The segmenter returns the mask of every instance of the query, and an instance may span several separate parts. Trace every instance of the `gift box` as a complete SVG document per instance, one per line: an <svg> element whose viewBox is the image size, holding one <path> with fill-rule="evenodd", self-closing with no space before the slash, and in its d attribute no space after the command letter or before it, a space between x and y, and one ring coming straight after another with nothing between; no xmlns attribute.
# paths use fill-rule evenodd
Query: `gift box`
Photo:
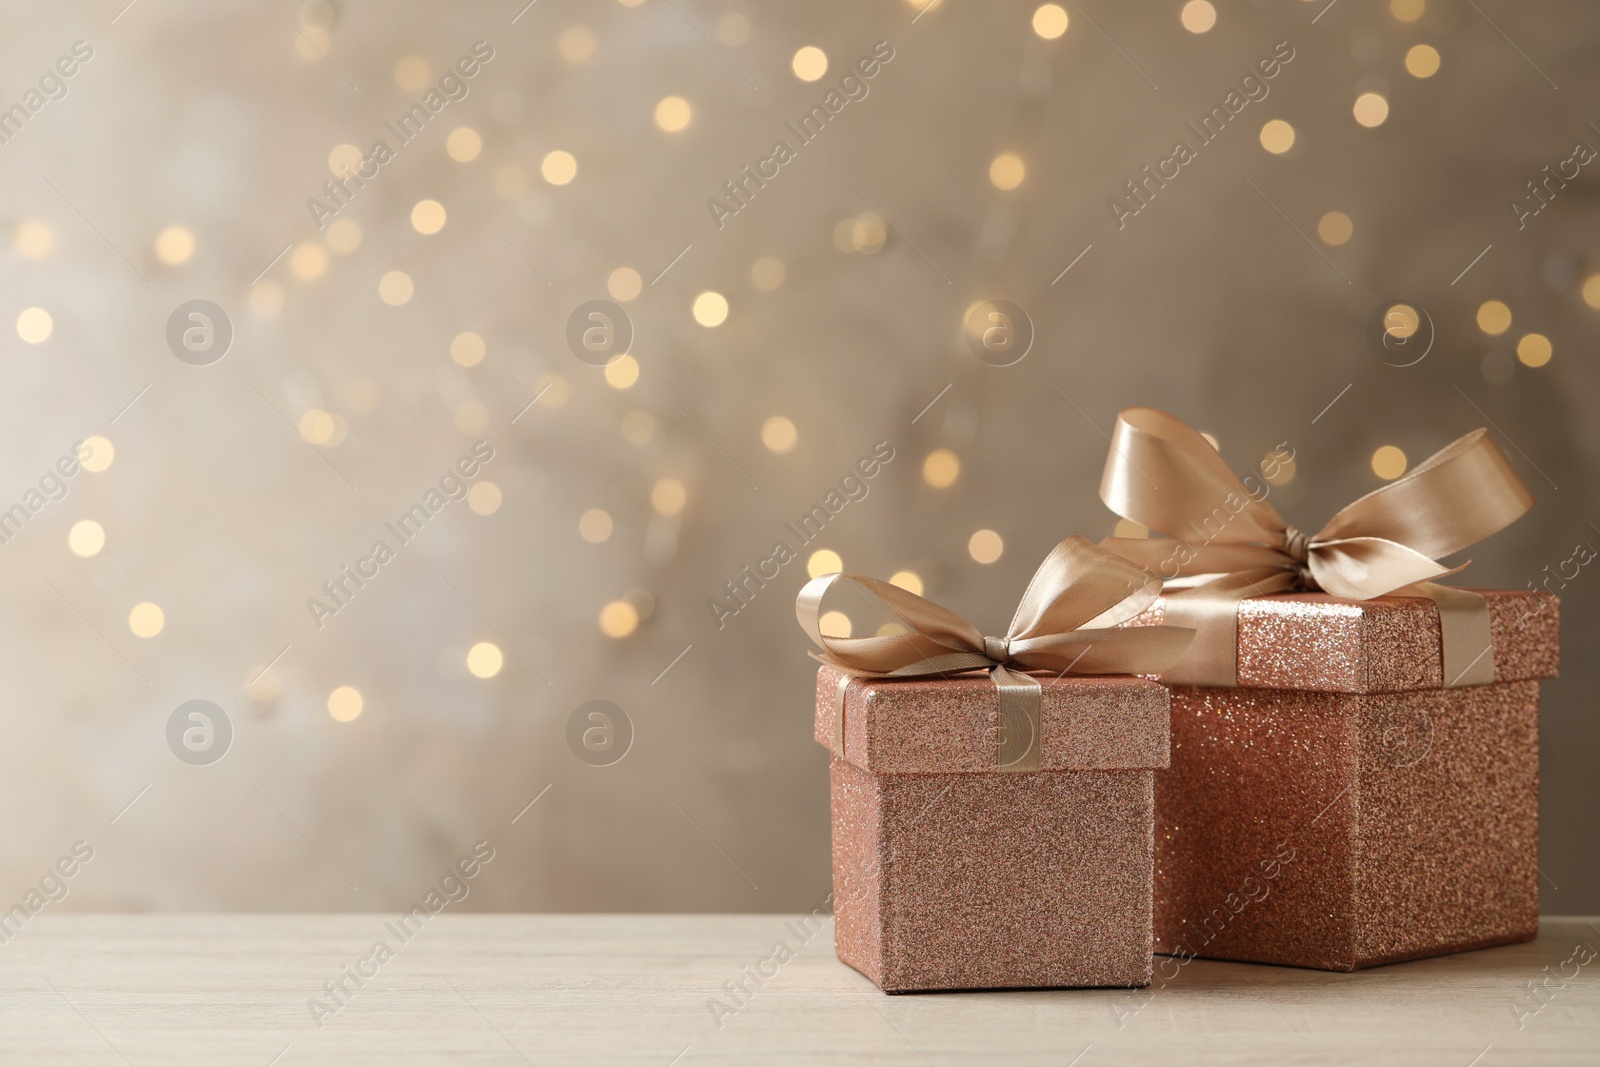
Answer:
<svg viewBox="0 0 1600 1067"><path fill-rule="evenodd" d="M993 681L978 673L942 679L856 679L826 664L817 678L816 740L832 750L838 729L844 754L830 760L836 955L888 992L1019 987L1143 986L1151 975L1153 776L1168 760L1168 693L1157 683L1133 677L1044 677L1036 772L997 771L995 757L999 719ZM841 682L847 682L841 724L836 724L835 703Z"/></svg>
<svg viewBox="0 0 1600 1067"><path fill-rule="evenodd" d="M1238 686L1172 686L1172 766L1156 781L1155 949L1171 954L1345 970L1532 939L1538 927L1538 680L1557 674L1558 620L1555 598L1543 593L1486 591L1496 679L1490 684L1445 688L1442 674L1439 610L1430 598L1391 596L1362 601L1313 592L1243 600L1238 613ZM1166 603L1159 600L1142 621L1161 621Z"/></svg>

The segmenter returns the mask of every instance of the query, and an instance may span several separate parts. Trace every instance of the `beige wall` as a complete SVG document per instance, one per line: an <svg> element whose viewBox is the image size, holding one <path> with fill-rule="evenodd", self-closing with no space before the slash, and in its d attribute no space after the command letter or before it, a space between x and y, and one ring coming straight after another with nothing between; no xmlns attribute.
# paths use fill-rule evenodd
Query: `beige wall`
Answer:
<svg viewBox="0 0 1600 1067"><path fill-rule="evenodd" d="M0 151L5 384L0 394L0 507L16 502L82 437L113 442L111 467L77 475L0 550L0 647L8 744L0 747L0 904L19 898L78 839L94 847L63 908L390 910L417 899L479 839L496 849L464 908L789 911L818 905L829 888L825 756L810 738L811 664L790 607L805 565L796 561L719 630L706 603L881 440L895 455L820 539L857 572L918 571L930 595L987 627L1001 627L1036 562L1065 534L1112 531L1095 489L1114 412L1131 403L1162 405L1214 434L1240 470L1287 440L1299 471L1276 499L1306 529L1377 483L1367 459L1386 443L1417 459L1491 419L1540 503L1514 528L1473 550L1467 584L1520 587L1597 539L1595 317L1578 290L1600 261L1592 165L1519 230L1511 199L1595 132L1597 12L1580 3L1481 6L1438 0L1411 25L1373 2L1228 4L1209 34L1185 33L1175 4L1076 6L1058 42L1032 34L1027 4L831 5L569 2L437 4L276 5L213 5L98 2L14 11L0 46L0 103L16 101L81 39L94 54ZM1566 673L1547 685L1543 766L1545 910L1600 908L1591 832L1595 665L1588 651L1600 590L1586 568L1563 594ZM482 439L494 455L475 475L501 492L492 515L452 502L319 629L306 603ZM706 204L880 41L894 51L854 100L720 228ZM1121 230L1107 204L1282 41L1295 58ZM624 265L641 273L645 291L627 304L641 377L622 391L566 348L566 320ZM359 226L360 247L317 257L329 240L305 205L328 177L331 150L381 139L396 150L337 217ZM383 130L425 93L396 83L402 57L420 57L431 82L481 40L494 55L409 145ZM986 367L962 343L963 314L990 297L1022 305L1037 337L1021 364ZM637 735L627 756L609 768L580 763L566 742L573 709L600 697L624 707ZM230 352L210 367L180 363L163 336L174 308L199 297L222 306L235 330ZM1422 363L1389 367L1369 348L1369 319L1397 298L1426 309L1438 335ZM223 707L235 736L220 763L180 763L164 733L174 708L196 698ZM600 611L628 594L653 609L626 639L601 635ZM930 489L919 468L941 446L961 457L956 485ZM1002 193L987 180L991 158L1009 150L1026 162L1021 187ZM724 293L732 310L719 328L697 326L690 305L704 289ZM1510 355L1528 330L1553 339L1554 359L1534 370ZM1511 332L1486 338L1473 315L1491 297L1513 308ZM688 99L693 121L674 135L652 125L657 100ZM810 43L831 60L821 82L797 81L789 59ZM687 488L680 516L653 514L651 488L668 477ZM192 258L163 263L156 239L174 224L193 233ZM987 567L966 556L977 528L1000 531L1006 553ZM49 337L26 344L9 324L35 305L52 316ZM1404 72L1406 49L1435 44L1443 67L1427 81ZM486 640L504 651L498 676L469 675L467 649ZM1363 129L1350 109L1365 90L1388 98L1388 121ZM760 427L776 414L798 427L792 452L765 449ZM98 555L72 555L68 531L87 518L105 529ZM1257 139L1268 118L1293 124L1294 149L1275 157ZM325 706L340 685L363 694L360 717L338 723ZM145 600L164 609L158 636L133 635L128 613ZM1317 221L1332 210L1354 220L1348 244L1321 243ZM445 206L444 229L425 237L409 221L424 198ZM459 163L445 149L458 125L481 134L481 155ZM451 339L468 330L486 341L477 366L451 362ZM540 164L555 149L577 159L575 180L549 185ZM862 216L869 252L836 249L835 227ZM378 296L386 272L408 273L415 293L398 307ZM597 507L614 521L608 540L584 541L579 517ZM768 293L751 276L759 258L781 259L786 279ZM319 448L295 428L314 410L336 419ZM635 411L655 421L644 444L622 436Z"/></svg>

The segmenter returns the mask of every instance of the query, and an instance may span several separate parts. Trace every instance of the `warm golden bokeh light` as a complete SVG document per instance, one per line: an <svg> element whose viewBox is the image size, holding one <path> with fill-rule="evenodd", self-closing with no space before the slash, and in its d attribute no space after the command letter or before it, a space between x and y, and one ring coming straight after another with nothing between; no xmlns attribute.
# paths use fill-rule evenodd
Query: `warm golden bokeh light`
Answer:
<svg viewBox="0 0 1600 1067"><path fill-rule="evenodd" d="M400 306L409 301L414 291L414 285L409 275L401 271L391 271L384 274L379 281L378 290L381 300L392 306Z"/></svg>
<svg viewBox="0 0 1600 1067"><path fill-rule="evenodd" d="M1054 3L1047 3L1038 7L1034 12L1032 18L1032 29L1041 38L1048 40L1058 39L1066 32L1070 21L1068 14L1062 6Z"/></svg>
<svg viewBox="0 0 1600 1067"><path fill-rule="evenodd" d="M894 573L889 580L891 584L917 595L922 595L924 591L924 584L922 578L915 571L903 570Z"/></svg>
<svg viewBox="0 0 1600 1067"><path fill-rule="evenodd" d="M1498 300L1490 300L1481 304L1476 314L1477 325L1486 335L1497 336L1504 333L1512 324L1512 313L1507 304Z"/></svg>
<svg viewBox="0 0 1600 1067"><path fill-rule="evenodd" d="M1353 233L1353 223L1349 216L1340 211L1330 211L1322 216L1318 223L1317 229L1319 238L1325 243L1331 246L1340 246L1349 241Z"/></svg>
<svg viewBox="0 0 1600 1067"><path fill-rule="evenodd" d="M329 444L335 433L335 424L333 416L329 413L320 409L310 409L301 416L298 425L299 432L309 442L315 445Z"/></svg>
<svg viewBox="0 0 1600 1067"><path fill-rule="evenodd" d="M808 575L813 578L842 571L842 559L838 553L830 549L818 549L808 557L807 564Z"/></svg>
<svg viewBox="0 0 1600 1067"><path fill-rule="evenodd" d="M479 481L473 485L468 494L467 501L470 511L480 516L488 516L497 512L502 503L502 492L495 483L488 481Z"/></svg>
<svg viewBox="0 0 1600 1067"><path fill-rule="evenodd" d="M1003 191L1013 190L1020 186L1025 178L1026 168L1022 159L1014 153L1002 153L993 159L989 168L989 179L994 186Z"/></svg>
<svg viewBox="0 0 1600 1067"><path fill-rule="evenodd" d="M1429 44L1417 44L1407 51L1405 58L1405 65L1408 72L1418 78L1429 78L1439 70L1441 62L1440 53Z"/></svg>
<svg viewBox="0 0 1600 1067"><path fill-rule="evenodd" d="M466 662L469 672L474 676L481 679L491 678L499 674L503 666L504 659L502 651L496 644L487 641L474 644L467 653Z"/></svg>
<svg viewBox="0 0 1600 1067"><path fill-rule="evenodd" d="M359 717L364 707L364 700L359 690L350 686L339 686L329 694L326 704L327 710L331 717L339 722L349 722Z"/></svg>
<svg viewBox="0 0 1600 1067"><path fill-rule="evenodd" d="M929 486L940 489L946 488L955 483L959 476L961 467L959 457L950 449L938 448L929 453L925 459L922 468L922 477Z"/></svg>
<svg viewBox="0 0 1600 1067"><path fill-rule="evenodd" d="M103 472L111 466L115 457L115 449L110 440L101 436L92 436L84 440L78 451L77 457L83 470L93 473Z"/></svg>
<svg viewBox="0 0 1600 1067"><path fill-rule="evenodd" d="M1389 113L1389 104L1385 97L1375 92L1367 92L1358 96L1352 108L1352 112L1357 122L1365 127L1374 128L1384 123Z"/></svg>
<svg viewBox="0 0 1600 1067"><path fill-rule="evenodd" d="M802 81L813 82L821 78L828 70L828 59L823 50L815 46L807 45L796 51L791 62L793 72Z"/></svg>
<svg viewBox="0 0 1600 1067"><path fill-rule="evenodd" d="M1408 461L1404 452L1396 446L1385 445L1376 449L1371 458L1371 468L1376 475L1385 480L1391 481L1403 475L1407 469Z"/></svg>
<svg viewBox="0 0 1600 1067"><path fill-rule="evenodd" d="M486 406L476 401L467 400L461 403L456 407L454 418L457 429L465 435L476 437L485 431L489 422L489 416Z"/></svg>
<svg viewBox="0 0 1600 1067"><path fill-rule="evenodd" d="M981 564L990 564L1002 557L1004 547L1002 538L995 530L981 529L972 534L968 543L968 552L972 559Z"/></svg>
<svg viewBox="0 0 1600 1067"><path fill-rule="evenodd" d="M731 47L741 47L750 41L752 27L748 19L738 12L730 12L719 20L716 31L718 38L722 43Z"/></svg>
<svg viewBox="0 0 1600 1067"><path fill-rule="evenodd" d="M565 376L558 374L549 374L540 379L537 395L543 405L549 408L561 408L571 399L571 384Z"/></svg>
<svg viewBox="0 0 1600 1067"><path fill-rule="evenodd" d="M326 272L329 262L328 252L319 242L304 242L294 247L289 258L290 272L300 281L313 281L319 278Z"/></svg>
<svg viewBox="0 0 1600 1067"><path fill-rule="evenodd" d="M729 303L721 293L714 291L706 291L699 294L695 299L692 306L692 313L696 322L707 328L717 327L725 321L729 313Z"/></svg>
<svg viewBox="0 0 1600 1067"><path fill-rule="evenodd" d="M824 613L818 620L819 630L824 637L848 638L852 635L853 627L851 620L845 613L836 610Z"/></svg>
<svg viewBox="0 0 1600 1067"><path fill-rule="evenodd" d="M418 232L425 235L437 234L444 226L447 218L445 209L439 201L432 199L424 199L417 202L411 210L410 219L412 227Z"/></svg>
<svg viewBox="0 0 1600 1067"><path fill-rule="evenodd" d="M196 247L196 241L191 231L182 226L174 225L165 228L159 233L155 242L154 249L157 259L166 266L177 266L186 263L194 254Z"/></svg>
<svg viewBox="0 0 1600 1067"><path fill-rule="evenodd" d="M668 477L658 480L651 489L651 507L660 515L670 517L680 514L686 505L687 499L686 487L679 479Z"/></svg>
<svg viewBox="0 0 1600 1067"><path fill-rule="evenodd" d="M397 85L406 90L415 91L427 88L432 78L432 69L424 58L415 55L401 57L394 66L393 75Z"/></svg>
<svg viewBox="0 0 1600 1067"><path fill-rule="evenodd" d="M23 341L32 344L42 343L49 338L53 331L53 319L49 312L39 307L28 307L20 313L16 321L16 332Z"/></svg>
<svg viewBox="0 0 1600 1067"><path fill-rule="evenodd" d="M353 253L362 242L362 232L358 223L348 218L338 218L329 224L325 234L328 247L337 255L347 255Z"/></svg>
<svg viewBox="0 0 1600 1067"><path fill-rule="evenodd" d="M463 126L452 130L446 141L446 150L451 159L458 162L469 162L477 158L482 148L482 137L474 128Z"/></svg>
<svg viewBox="0 0 1600 1067"><path fill-rule="evenodd" d="M602 608L599 618L599 626L604 635L617 639L624 638L632 634L637 628L639 621L638 609L626 600L614 600L609 602Z"/></svg>
<svg viewBox="0 0 1600 1067"><path fill-rule="evenodd" d="M634 445L643 445L653 439L657 426L655 418L648 411L636 410L628 412L623 418L620 425L621 434L625 440Z"/></svg>
<svg viewBox="0 0 1600 1067"><path fill-rule="evenodd" d="M642 276L631 267L619 267L611 272L607 280L607 291L612 298L626 303L636 298L642 290Z"/></svg>
<svg viewBox="0 0 1600 1067"><path fill-rule="evenodd" d="M1600 310L1600 274L1592 274L1585 279L1581 290L1582 299L1591 308Z"/></svg>
<svg viewBox="0 0 1600 1067"><path fill-rule="evenodd" d="M792 421L782 415L774 415L765 420L761 428L761 438L764 445L774 453L785 454L793 450L797 443L797 429Z"/></svg>
<svg viewBox="0 0 1600 1067"><path fill-rule="evenodd" d="M348 173L354 172L358 169L364 158L361 149L353 144L343 143L336 146L330 151L327 162L330 172L336 176L344 176Z"/></svg>
<svg viewBox="0 0 1600 1067"><path fill-rule="evenodd" d="M654 111L654 122L662 130L668 132L679 132L690 124L692 117L692 109L688 102L681 97L669 95L658 102Z"/></svg>
<svg viewBox="0 0 1600 1067"><path fill-rule="evenodd" d="M636 384L640 375L640 364L633 356L625 354L611 360L603 369L603 376L607 384L614 389L625 390Z"/></svg>
<svg viewBox="0 0 1600 1067"><path fill-rule="evenodd" d="M1217 17L1216 8L1207 0L1189 0L1181 10L1180 19L1185 29L1194 34L1205 33L1214 27Z"/></svg>
<svg viewBox="0 0 1600 1067"><path fill-rule="evenodd" d="M1284 154L1292 148L1296 136L1294 128L1286 120L1274 119L1263 124L1259 137L1262 147L1272 154Z"/></svg>
<svg viewBox="0 0 1600 1067"><path fill-rule="evenodd" d="M18 254L28 260L36 260L47 256L54 247L54 234L50 227L44 223L36 221L25 221L18 226L13 237L13 245Z"/></svg>
<svg viewBox="0 0 1600 1067"><path fill-rule="evenodd" d="M1425 14L1426 0L1390 0L1390 11L1393 17L1402 22L1409 23L1418 21Z"/></svg>
<svg viewBox="0 0 1600 1067"><path fill-rule="evenodd" d="M1553 354L1553 346L1547 337L1538 333L1528 333L1519 340L1516 351L1519 361L1529 367L1539 367L1548 363Z"/></svg>
<svg viewBox="0 0 1600 1067"><path fill-rule="evenodd" d="M134 635L146 639L156 637L164 628L165 618L163 610L155 603L146 601L138 603L131 609L128 619L129 628Z"/></svg>
<svg viewBox="0 0 1600 1067"><path fill-rule="evenodd" d="M547 154L543 159L541 166L541 174L548 183L558 187L567 184L575 178L577 171L577 161L572 154L563 150L555 150Z"/></svg>
<svg viewBox="0 0 1600 1067"><path fill-rule="evenodd" d="M458 334L452 339L449 350L452 360L459 365L465 367L475 366L482 361L486 353L486 346L482 336L469 331Z"/></svg>
<svg viewBox="0 0 1600 1067"><path fill-rule="evenodd" d="M77 522L68 530L68 545L71 552L80 557L87 558L98 554L104 546L106 538L103 527L97 521L85 519Z"/></svg>
<svg viewBox="0 0 1600 1067"><path fill-rule="evenodd" d="M579 531L583 539L591 543L602 543L611 537L613 530L613 521L609 513L602 509L594 508L584 512L579 521Z"/></svg>

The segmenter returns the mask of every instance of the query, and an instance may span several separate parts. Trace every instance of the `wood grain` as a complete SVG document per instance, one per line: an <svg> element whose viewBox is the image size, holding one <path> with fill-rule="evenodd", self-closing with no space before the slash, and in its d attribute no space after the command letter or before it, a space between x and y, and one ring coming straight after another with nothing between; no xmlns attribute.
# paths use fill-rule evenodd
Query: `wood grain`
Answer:
<svg viewBox="0 0 1600 1067"><path fill-rule="evenodd" d="M0 1060L6 1064L244 1065L613 1064L658 1067L749 1063L898 1065L992 1063L1088 1067L1110 1064L1434 1064L1449 1067L1600 1063L1600 920L1547 918L1536 942L1346 974L1200 961L1184 965L1164 988L885 996L833 958L829 925L805 944L788 916L628 916L438 915L402 945L383 915L52 916L42 914L0 949ZM319 1029L306 1002L382 940L397 950ZM714 1021L710 1001L772 953L779 941L798 951L733 1014ZM1527 985L1550 977L1537 1000Z"/></svg>

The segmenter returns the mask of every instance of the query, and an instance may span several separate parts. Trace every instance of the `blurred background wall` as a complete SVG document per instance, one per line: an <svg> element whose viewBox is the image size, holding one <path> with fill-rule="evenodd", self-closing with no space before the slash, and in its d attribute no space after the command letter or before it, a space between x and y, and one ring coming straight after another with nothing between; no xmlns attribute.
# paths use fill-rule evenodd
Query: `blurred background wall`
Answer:
<svg viewBox="0 0 1600 1067"><path fill-rule="evenodd" d="M1113 532L1095 490L1114 413L1133 403L1165 407L1209 432L1241 472L1286 441L1296 461L1274 500L1303 529L1470 429L1490 423L1540 501L1530 516L1472 552L1465 585L1524 587L1600 541L1593 348L1600 322L1599 165L1574 161L1600 144L1600 13L1591 4L1437 0L996 3L451 2L9 3L0 47L1 128L0 508L24 507L0 548L0 644L7 743L0 745L0 897L9 905L80 839L94 849L61 908L367 910L409 906L480 839L496 851L462 908L534 910L811 910L829 891L826 757L811 738L812 664L791 607L815 549L864 574L896 574L987 628L1002 627L1034 566L1063 535ZM1545 685L1542 866L1547 913L1600 910L1591 819L1600 577L1566 563L1563 677ZM890 457L802 555L731 615L710 605L875 446ZM982 300L1008 300L1028 354L1006 368L976 359L962 324ZM1165 183L1147 180L1183 139L1198 148ZM1208 144L1188 128L1217 107L1227 112Z"/></svg>

